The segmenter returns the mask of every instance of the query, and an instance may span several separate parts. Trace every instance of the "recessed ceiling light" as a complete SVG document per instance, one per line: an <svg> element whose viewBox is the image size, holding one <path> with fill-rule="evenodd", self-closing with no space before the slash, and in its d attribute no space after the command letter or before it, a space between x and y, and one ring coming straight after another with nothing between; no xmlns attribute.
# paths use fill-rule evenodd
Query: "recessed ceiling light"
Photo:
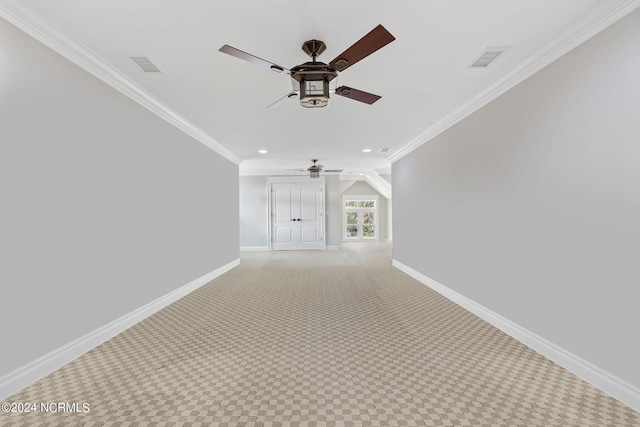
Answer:
<svg viewBox="0 0 640 427"><path fill-rule="evenodd" d="M361 151L367 153L372 151L373 150L366 148L368 149L364 149Z"/></svg>
<svg viewBox="0 0 640 427"><path fill-rule="evenodd" d="M269 152L268 151L264 149L263 149L259 150L260 155L261 154L265 154Z"/></svg>

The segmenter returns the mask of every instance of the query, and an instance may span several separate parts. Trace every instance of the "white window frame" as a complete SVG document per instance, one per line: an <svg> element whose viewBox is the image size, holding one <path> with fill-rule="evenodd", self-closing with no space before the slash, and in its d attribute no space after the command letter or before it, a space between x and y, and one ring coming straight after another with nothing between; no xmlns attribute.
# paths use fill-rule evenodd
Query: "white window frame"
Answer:
<svg viewBox="0 0 640 427"><path fill-rule="evenodd" d="M380 224L379 217L379 195L343 195L342 200L342 239L344 242L351 241L379 241ZM362 235L363 229L359 219L359 226L358 237L347 237L347 233L346 214L349 212L363 212L366 211L374 211L374 237L363 237ZM346 209L346 201L366 201L371 200L375 202L375 208L371 209L367 208L366 209L360 208Z"/></svg>

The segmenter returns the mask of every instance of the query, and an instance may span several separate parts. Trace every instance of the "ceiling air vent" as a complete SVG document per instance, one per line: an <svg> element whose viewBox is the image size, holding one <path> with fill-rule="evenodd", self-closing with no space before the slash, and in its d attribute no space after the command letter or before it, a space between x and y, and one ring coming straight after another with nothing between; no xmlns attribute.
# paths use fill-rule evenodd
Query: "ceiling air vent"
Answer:
<svg viewBox="0 0 640 427"><path fill-rule="evenodd" d="M146 73L159 73L161 72L146 56L142 55L126 55Z"/></svg>
<svg viewBox="0 0 640 427"><path fill-rule="evenodd" d="M386 152L390 151L390 148L386 147L385 148L381 148L380 151L381 152Z"/></svg>
<svg viewBox="0 0 640 427"><path fill-rule="evenodd" d="M510 47L487 47L477 59L471 64L470 68L486 68L498 58L502 54Z"/></svg>

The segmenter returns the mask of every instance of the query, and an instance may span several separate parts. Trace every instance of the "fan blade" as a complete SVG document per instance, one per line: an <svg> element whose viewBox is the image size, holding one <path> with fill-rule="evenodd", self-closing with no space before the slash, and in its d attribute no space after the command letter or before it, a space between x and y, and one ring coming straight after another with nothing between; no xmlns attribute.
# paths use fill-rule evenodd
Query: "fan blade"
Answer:
<svg viewBox="0 0 640 427"><path fill-rule="evenodd" d="M295 92L291 92L273 103L265 108L269 109L272 109L277 108L285 104L290 100L298 97L298 93L294 91Z"/></svg>
<svg viewBox="0 0 640 427"><path fill-rule="evenodd" d="M379 25L370 32L355 43L345 51L328 64L333 68L339 71L343 71L396 39L381 25Z"/></svg>
<svg viewBox="0 0 640 427"><path fill-rule="evenodd" d="M345 86L340 86L342 87L337 88L335 93L341 96L359 101L370 105L372 104L381 98L381 96L362 91Z"/></svg>
<svg viewBox="0 0 640 427"><path fill-rule="evenodd" d="M219 50L219 51L244 60L252 63L257 65L269 68L274 71L289 74L292 72L288 69L278 65L255 56L230 46L225 44Z"/></svg>
<svg viewBox="0 0 640 427"><path fill-rule="evenodd" d="M341 169L329 169L324 171L326 173L341 173L344 171Z"/></svg>

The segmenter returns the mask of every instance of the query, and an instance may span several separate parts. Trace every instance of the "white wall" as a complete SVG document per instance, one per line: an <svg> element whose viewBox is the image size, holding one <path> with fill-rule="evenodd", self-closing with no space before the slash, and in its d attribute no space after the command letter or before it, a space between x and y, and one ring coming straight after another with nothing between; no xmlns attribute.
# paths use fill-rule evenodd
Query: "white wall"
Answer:
<svg viewBox="0 0 640 427"><path fill-rule="evenodd" d="M552 342L633 385L640 388L640 346L638 342L640 318L640 18L639 9L400 160L393 164L394 234L394 259Z"/></svg>
<svg viewBox="0 0 640 427"><path fill-rule="evenodd" d="M267 176L240 176L239 181L240 205L239 209L240 221L240 247L244 250L267 250L268 246L268 229L269 225L268 216L268 199Z"/></svg>
<svg viewBox="0 0 640 427"><path fill-rule="evenodd" d="M325 191L326 227L326 244L328 249L335 249L340 247L342 234L341 233L342 226L341 209L340 184L340 179L338 175L325 175Z"/></svg>
<svg viewBox="0 0 640 427"><path fill-rule="evenodd" d="M0 19L0 234L0 323L3 327L0 376L74 340L238 258L238 166L224 158Z"/></svg>

